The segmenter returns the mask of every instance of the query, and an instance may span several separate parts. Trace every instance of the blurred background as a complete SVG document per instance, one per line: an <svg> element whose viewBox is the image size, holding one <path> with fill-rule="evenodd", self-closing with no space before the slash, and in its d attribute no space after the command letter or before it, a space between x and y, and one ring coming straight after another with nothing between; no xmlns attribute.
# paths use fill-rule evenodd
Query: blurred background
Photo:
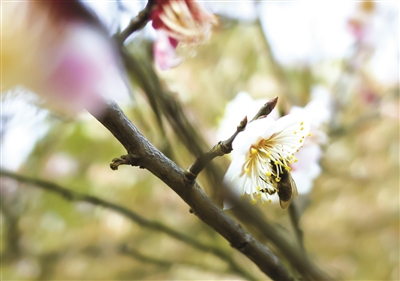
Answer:
<svg viewBox="0 0 400 281"><path fill-rule="evenodd" d="M321 151L313 164L318 166L309 179L309 189L298 183L300 195L295 203L301 213L300 226L304 233L304 244L312 260L322 269L341 280L399 280L399 6L397 2L314 2L304 1L282 2L205 2L205 7L219 17L219 25L213 28L210 42L193 48L178 45L177 54L184 59L178 67L163 71L154 63L152 46L157 35L150 23L125 41L126 53L116 52L115 64L126 87L110 88L100 94L114 99L149 141L184 169L191 165L201 151L206 151L218 142L223 130L234 133L238 121L225 122L229 107L240 92L245 92L255 101L279 97L278 109L287 114L293 106L304 107L312 100L323 100L324 109L309 113L317 119L324 119L315 129L320 138L314 141ZM146 170L124 165L114 172L109 167L111 160L126 153L121 145L92 115L82 112L72 117L44 104L35 91L41 87L24 87L12 84L2 88L1 105L1 168L14 173L55 183L69 190L90 195L123 206L142 217L135 221L114 210L58 194L8 176L1 176L2 279L7 280L84 280L88 279L129 280L231 280L268 279L260 270L214 231L189 212L189 208L172 190ZM101 20L108 34L102 40L123 30L147 2L121 1L111 2L99 1L84 4ZM223 206L218 186L229 165L229 155L214 160L199 178L199 182L217 205ZM274 203L265 207L255 206L294 243L295 239L287 212ZM25 40L51 45L39 35ZM10 28L6 15L2 21L3 28ZM214 249L224 252L224 257L216 255ZM100 45L89 45L90 53ZM307 154L301 161L307 166ZM207 246L198 247L196 241ZM94 66L107 68L107 64Z"/></svg>

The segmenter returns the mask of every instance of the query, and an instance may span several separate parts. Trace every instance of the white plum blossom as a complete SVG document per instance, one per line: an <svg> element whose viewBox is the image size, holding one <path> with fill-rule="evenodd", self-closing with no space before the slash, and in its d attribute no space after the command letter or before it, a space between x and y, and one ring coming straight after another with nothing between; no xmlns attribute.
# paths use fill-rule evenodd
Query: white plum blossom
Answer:
<svg viewBox="0 0 400 281"><path fill-rule="evenodd" d="M291 169L290 173L296 184L299 194L307 194L312 190L313 182L321 172L319 161L322 155L321 144L327 143L328 139L322 127L328 123L332 115L332 100L329 92L323 86L317 86L312 89L310 102L304 107L293 106L288 115L297 115L305 116L305 119L310 120L310 131L311 135L305 139L304 146L296 154L297 162L293 162L289 165ZM253 99L247 92L240 92L226 107L224 116L221 120L217 135L221 141L230 137L234 129L240 121L246 115L249 121L257 112L266 101L266 99ZM268 118L279 119L278 109L275 109L270 113ZM237 164L240 169L240 160L232 162L228 177ZM232 160L238 157L235 150L238 146L234 141L234 150L230 155ZM276 194L268 196L272 202L279 202L278 196ZM229 208L229 202L225 202L225 208ZM251 122L246 129L247 130L253 126ZM239 194L244 194L245 192L240 193L240 188L236 188ZM255 137L257 137L257 130L255 130ZM237 138L240 140L240 133ZM240 157L245 158L242 154Z"/></svg>
<svg viewBox="0 0 400 281"><path fill-rule="evenodd" d="M292 164L298 161L294 154L304 145L305 138L309 136L310 124L309 118L305 115L299 113L287 115L277 120L269 116L250 122L246 127L246 129L237 136L233 143L232 162L224 178L224 182L233 187L236 193L242 195L249 194L252 203L256 203L259 197L263 204L270 201L269 194L274 194L277 190L277 184L281 179L282 174L286 171L290 171ZM225 204L225 208L230 207Z"/></svg>
<svg viewBox="0 0 400 281"><path fill-rule="evenodd" d="M306 194L310 192L312 188L314 179L315 179L321 174L321 168L319 164L319 161L322 155L321 144L327 143L328 138L322 127L328 123L332 115L332 110L331 106L332 102L329 92L324 88L319 86L313 88L311 94L311 100L304 108L295 106L291 107L290 114L299 113L307 115L310 120L312 120L310 130L312 137L307 138L303 147L296 156L299 160L298 162L291 165L291 174L297 185L299 194Z"/></svg>

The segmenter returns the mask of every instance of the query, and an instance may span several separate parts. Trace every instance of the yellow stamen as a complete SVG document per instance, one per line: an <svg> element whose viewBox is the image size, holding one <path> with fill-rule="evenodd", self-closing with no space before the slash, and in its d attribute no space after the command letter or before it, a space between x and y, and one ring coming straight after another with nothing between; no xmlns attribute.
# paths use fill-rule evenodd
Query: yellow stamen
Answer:
<svg viewBox="0 0 400 281"><path fill-rule="evenodd" d="M298 162L298 159L296 158L295 157L294 162Z"/></svg>
<svg viewBox="0 0 400 281"><path fill-rule="evenodd" d="M269 198L268 203L272 203L272 200L270 199Z"/></svg>
<svg viewBox="0 0 400 281"><path fill-rule="evenodd" d="M248 168L247 169L246 167L245 172L247 175L250 171L250 169Z"/></svg>
<svg viewBox="0 0 400 281"><path fill-rule="evenodd" d="M296 130L295 132L294 130L294 134L297 134Z"/></svg>
<svg viewBox="0 0 400 281"><path fill-rule="evenodd" d="M306 136L311 136L313 134L310 133Z"/></svg>
<svg viewBox="0 0 400 281"><path fill-rule="evenodd" d="M267 177L270 177L271 176L271 172L269 170L266 174Z"/></svg>
<svg viewBox="0 0 400 281"><path fill-rule="evenodd" d="M254 205L258 202L256 201L258 200L254 199L249 202L253 205Z"/></svg>
<svg viewBox="0 0 400 281"><path fill-rule="evenodd" d="M304 127L301 127L300 130L304 130Z"/></svg>
<svg viewBox="0 0 400 281"><path fill-rule="evenodd" d="M301 125L305 124L304 123L303 120L300 124Z"/></svg>
<svg viewBox="0 0 400 281"><path fill-rule="evenodd" d="M256 149L252 147L250 151L252 155L258 154L257 153L257 149Z"/></svg>
<svg viewBox="0 0 400 281"><path fill-rule="evenodd" d="M302 143L303 140L301 138L299 142Z"/></svg>
<svg viewBox="0 0 400 281"><path fill-rule="evenodd" d="M263 194L259 193L257 194L258 198L261 198L263 196L261 195Z"/></svg>
<svg viewBox="0 0 400 281"><path fill-rule="evenodd" d="M281 178L278 177L276 178L275 179L276 182L280 182Z"/></svg>
<svg viewBox="0 0 400 281"><path fill-rule="evenodd" d="M262 205L262 206L266 206L266 204L263 200Z"/></svg>

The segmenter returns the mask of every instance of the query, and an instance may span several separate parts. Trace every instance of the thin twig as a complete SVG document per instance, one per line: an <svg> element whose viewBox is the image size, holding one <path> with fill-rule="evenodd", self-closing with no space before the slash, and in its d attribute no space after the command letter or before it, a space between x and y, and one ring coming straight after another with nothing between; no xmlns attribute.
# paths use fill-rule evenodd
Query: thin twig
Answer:
<svg viewBox="0 0 400 281"><path fill-rule="evenodd" d="M233 150L232 145L236 137L240 132L244 131L247 124L247 115L240 123L237 127L236 132L228 139L224 141L221 141L213 147L207 152L198 157L194 163L185 171L186 177L190 180L194 180L198 175L204 168L208 163L218 156L222 156L229 153ZM270 100L263 105L255 116L250 122L255 120L263 116L267 116L275 107L279 98L277 97Z"/></svg>
<svg viewBox="0 0 400 281"><path fill-rule="evenodd" d="M157 1L151 0L149 0L145 8L134 18L133 18L129 24L121 33L114 35L115 40L121 45L125 42L128 37L135 32L143 28L147 23L150 19L151 15L151 13L156 2Z"/></svg>
<svg viewBox="0 0 400 281"><path fill-rule="evenodd" d="M258 112L250 122L254 121L255 120L260 118L260 117L269 115L275 107L278 101L278 97L275 97L267 102L262 106Z"/></svg>
<svg viewBox="0 0 400 281"><path fill-rule="evenodd" d="M158 221L152 221L145 218L131 210L124 207L93 196L80 193L51 182L26 176L7 171L0 169L0 176L11 178L23 183L27 183L54 193L60 195L65 199L72 201L78 201L87 202L97 206L101 206L117 212L143 227L164 233L179 241L187 244L201 251L211 253L227 263L232 271L249 280L256 280L256 278L243 269L236 263L231 254L211 245L205 244L189 236L175 230Z"/></svg>
<svg viewBox="0 0 400 281"><path fill-rule="evenodd" d="M222 156L228 154L232 151L232 144L237 135L244 130L247 124L247 117L245 117L240 123L237 127L236 132L228 139L224 141L221 141L207 152L198 157L195 161L185 172L187 178L191 181L195 179L208 163L218 156Z"/></svg>

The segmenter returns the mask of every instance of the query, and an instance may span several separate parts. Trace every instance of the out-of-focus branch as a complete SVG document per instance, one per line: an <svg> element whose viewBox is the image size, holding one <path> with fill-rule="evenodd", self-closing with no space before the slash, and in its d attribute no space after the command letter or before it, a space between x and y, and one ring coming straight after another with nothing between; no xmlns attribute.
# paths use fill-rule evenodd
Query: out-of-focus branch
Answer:
<svg viewBox="0 0 400 281"><path fill-rule="evenodd" d="M175 265L193 267L203 271L215 272L219 273L226 274L226 272L221 272L221 270L218 270L214 268L209 267L199 263L190 262L185 260L186 261L171 261L170 257L168 260L164 259L155 258L148 255L143 254L135 249L126 245L122 245L119 251L123 254L133 258L141 262L156 265L156 266L169 268Z"/></svg>
<svg viewBox="0 0 400 281"><path fill-rule="evenodd" d="M157 221L151 221L134 212L124 207L90 195L88 195L71 190L51 182L22 175L0 169L0 176L3 176L14 179L20 182L30 184L40 188L57 194L70 201L79 201L91 203L91 204L104 207L117 212L123 215L132 221L143 227L164 233L179 241L187 244L203 252L210 252L228 264L231 271L249 280L255 280L255 277L250 274L239 266L232 257L231 254L211 245L205 244L189 236L179 232Z"/></svg>
<svg viewBox="0 0 400 281"><path fill-rule="evenodd" d="M154 0L149 0L146 6L136 17L132 19L128 26L120 33L115 35L114 37L118 44L122 45L129 36L133 33L143 28L147 23L150 19L151 13L156 1Z"/></svg>
<svg viewBox="0 0 400 281"><path fill-rule="evenodd" d="M231 218L224 213L212 202L195 181L190 182L186 179L185 172L153 146L138 130L125 115L116 103L109 100L104 116L98 119L122 144L134 160L135 164L148 170L165 183L179 195L191 208L198 217L224 237L234 247L250 259L266 274L275 280L293 280L290 274L275 255L266 247L256 240L247 232L243 229Z"/></svg>
<svg viewBox="0 0 400 281"><path fill-rule="evenodd" d="M304 280L333 280L333 278L328 275L317 267L308 259L304 258L304 254L299 251L298 248L292 245L281 236L279 231L270 223L266 219L260 212L254 212L253 206L239 198L227 190L226 195L231 204L236 207L231 210L239 220L244 222L269 241L279 250L292 266L301 276Z"/></svg>
<svg viewBox="0 0 400 281"><path fill-rule="evenodd" d="M186 175L189 180L194 180L198 175L202 171L206 165L216 157L225 155L230 153L233 149L232 144L237 135L244 130L247 124L247 115L240 123L237 127L236 132L228 139L224 141L221 141L207 152L198 157L194 163L185 171ZM263 116L267 116L275 107L279 98L277 97L270 100L262 106L258 112L250 122L255 120Z"/></svg>
<svg viewBox="0 0 400 281"><path fill-rule="evenodd" d="M369 123L379 119L380 115L379 112L371 112L360 116L354 121L348 125L336 128L332 128L328 133L330 138L335 138L340 137L349 133L357 130L362 128L365 125L369 124Z"/></svg>
<svg viewBox="0 0 400 281"><path fill-rule="evenodd" d="M170 260L163 260L151 257L143 254L132 248L128 248L128 246L126 245L122 245L119 250L122 254L132 257L142 262L146 263L153 264L160 267L165 267L169 268L175 264L175 262L171 262Z"/></svg>
<svg viewBox="0 0 400 281"><path fill-rule="evenodd" d="M293 203L289 205L289 210L288 208L290 218L295 234L300 249L305 256L306 258L306 251L304 247L303 238L303 232L299 225L300 216L297 209L296 204L295 202L291 202Z"/></svg>

